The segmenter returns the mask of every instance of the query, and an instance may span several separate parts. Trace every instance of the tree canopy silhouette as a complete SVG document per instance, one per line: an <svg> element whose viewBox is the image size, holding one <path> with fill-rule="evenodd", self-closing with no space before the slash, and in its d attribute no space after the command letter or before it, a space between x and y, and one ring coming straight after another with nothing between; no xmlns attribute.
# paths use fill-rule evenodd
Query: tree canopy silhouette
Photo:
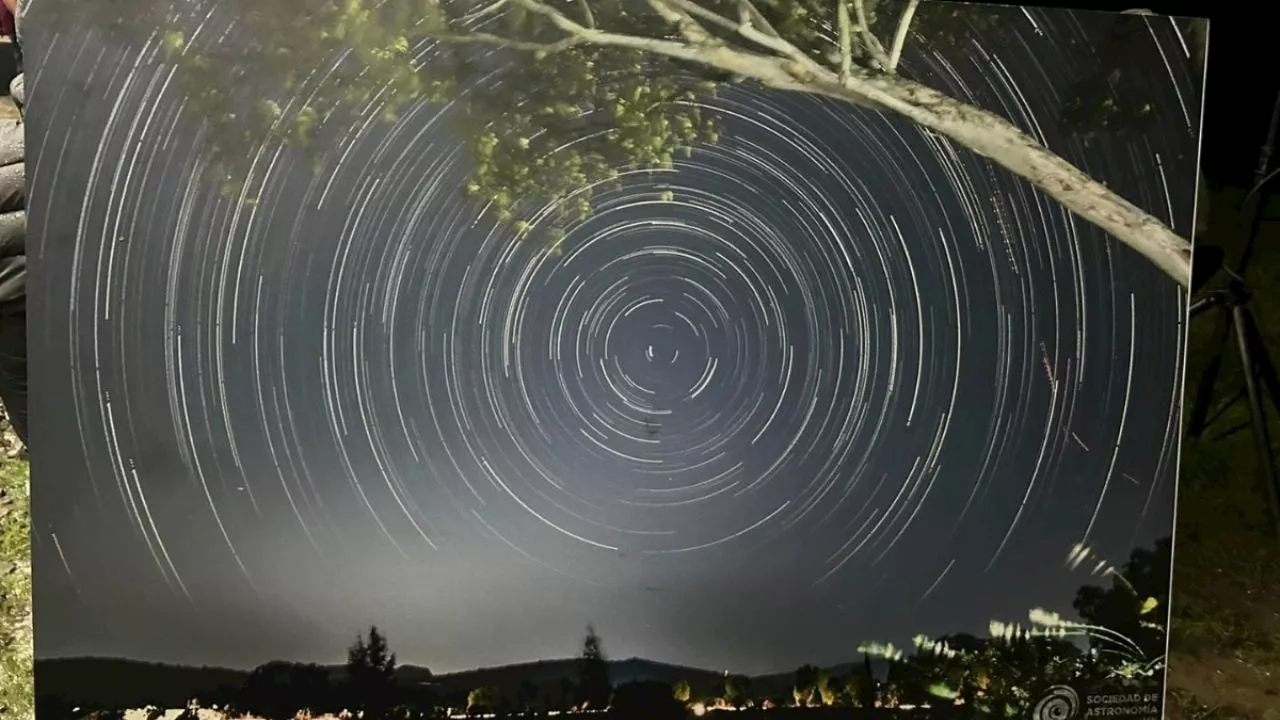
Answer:
<svg viewBox="0 0 1280 720"><path fill-rule="evenodd" d="M578 691L578 705L593 709L602 709L608 706L612 690L610 682L608 662L600 638L593 627L589 625L582 643L582 649L578 663L579 676Z"/></svg>
<svg viewBox="0 0 1280 720"><path fill-rule="evenodd" d="M684 720L686 713L684 704L675 699L672 686L657 681L638 681L620 684L613 695L610 705L609 715L624 720Z"/></svg>
<svg viewBox="0 0 1280 720"><path fill-rule="evenodd" d="M1073 606L1082 619L1091 624L1111 630L1113 634L1099 634L1091 637L1091 645L1101 653L1112 652L1118 642L1117 633L1135 644L1147 659L1164 656L1166 644L1165 622L1169 605L1172 539L1166 538L1157 542L1153 548L1136 548L1122 568L1104 568L1104 576L1112 580L1110 587L1087 585L1078 590Z"/></svg>
<svg viewBox="0 0 1280 720"><path fill-rule="evenodd" d="M346 667L350 700L363 710L367 719L379 719L394 704L396 657L390 650L386 638L374 625L368 632L367 638L361 634L349 649Z"/></svg>
<svg viewBox="0 0 1280 720"><path fill-rule="evenodd" d="M793 693L794 701L797 706L809 706L817 704L818 683L820 675L817 667L805 664L797 669L794 676Z"/></svg>
<svg viewBox="0 0 1280 720"><path fill-rule="evenodd" d="M738 674L730 674L725 677L723 685L723 699L730 707L741 708L748 706L753 700L753 685L750 677Z"/></svg>
<svg viewBox="0 0 1280 720"><path fill-rule="evenodd" d="M674 699L681 703L687 703L690 699L692 692L690 684L687 680L678 680L673 686L672 691Z"/></svg>
<svg viewBox="0 0 1280 720"><path fill-rule="evenodd" d="M259 666L252 671L246 680L237 704L239 708L271 720L291 720L301 709L317 713L333 710L334 690L328 670L318 665L278 661L272 661Z"/></svg>
<svg viewBox="0 0 1280 720"><path fill-rule="evenodd" d="M482 714L496 710L499 704L499 694L493 687L483 686L471 690L467 697L467 707L466 709L468 714Z"/></svg>
<svg viewBox="0 0 1280 720"><path fill-rule="evenodd" d="M1030 626L992 621L990 637L958 634L936 638L916 637L914 653L907 655L888 646L868 645L892 662L881 699L889 703L921 704L942 702L955 703L981 716L1022 717L1051 686L1063 684L1114 687L1134 683L1149 689L1163 667L1169 578L1171 540L1163 539L1152 548L1137 548L1122 568L1097 559L1082 545L1074 549L1069 559L1073 568L1088 563L1088 569L1113 581L1108 589L1087 584L1079 589L1074 603L1082 621L1070 620L1045 609L1030 611ZM1086 653L1075 638L1088 638L1091 651Z"/></svg>
<svg viewBox="0 0 1280 720"><path fill-rule="evenodd" d="M567 224L590 213L592 188L615 181L622 170L667 168L700 143L718 141L719 127L698 101L726 82L745 79L774 90L812 94L900 116L991 160L1143 255L1182 285L1189 282L1190 243L1161 221L1108 188L999 114L943 92L926 64L904 60L911 46L962 48L978 35L995 44L1014 25L1018 8L913 0L508 0L265 0L115 0L86 3L76 0L44 0L30 12L105 25L158 42L227 165L245 164L227 175L233 191L250 200L251 190L240 187L257 155L243 148L278 143L304 149L344 134L358 119L377 116L392 122L420 101L454 103L461 133L476 162L465 188L523 235L543 226L555 246ZM1089 91L1116 95L1105 68Z"/></svg>

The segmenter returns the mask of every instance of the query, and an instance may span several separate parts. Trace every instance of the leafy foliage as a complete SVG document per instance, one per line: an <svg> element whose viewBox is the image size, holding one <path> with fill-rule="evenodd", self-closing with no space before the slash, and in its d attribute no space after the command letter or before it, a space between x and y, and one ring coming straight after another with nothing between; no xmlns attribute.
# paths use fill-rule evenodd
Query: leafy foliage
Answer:
<svg viewBox="0 0 1280 720"><path fill-rule="evenodd" d="M817 667L810 665L804 665L796 670L793 688L793 696L795 704L802 707L817 704L817 692L820 673Z"/></svg>
<svg viewBox="0 0 1280 720"><path fill-rule="evenodd" d="M468 713L481 713L488 712L496 708L499 701L499 694L491 687L483 686L471 690L467 697L467 709Z"/></svg>
<svg viewBox="0 0 1280 720"><path fill-rule="evenodd" d="M621 684L613 694L608 713L610 717L622 720L660 720L664 718L683 718L686 714L685 707L673 697L672 686L663 683L652 681L636 681Z"/></svg>
<svg viewBox="0 0 1280 720"><path fill-rule="evenodd" d="M172 64L191 111L204 122L210 159L227 193L251 200L253 148L293 147L320 164L326 151L367 117L393 123L422 102L453 104L453 126L475 161L464 188L523 236L542 221L554 247L565 225L590 214L593 191L617 182L624 171L668 169L700 143L719 140L717 122L699 104L732 76L708 66L636 50L583 43L536 9L552 5L516 0L109 0L87 4L73 0L48 0L36 7L48 23L81 22L138 43L151 39L162 60ZM836 4L828 0L703 0L690 3L709 44L761 51L761 46L741 37L735 27L749 7L756 25L771 28L814 61L840 64ZM635 0L594 0L567 4L564 16L582 26L651 39L679 39L690 31L657 11L664 3ZM913 28L935 48L963 45L976 32L995 28L1007 9L929 2L915 10ZM855 33L849 44L850 61L860 67L881 68L876 49L892 37L907 0L867 0L847 4L850 15L867 20L868 35Z"/></svg>
<svg viewBox="0 0 1280 720"><path fill-rule="evenodd" d="M845 682L843 678L833 674L829 671L824 670L820 674L817 686L817 692L822 706L830 706L841 704L845 698Z"/></svg>
<svg viewBox="0 0 1280 720"><path fill-rule="evenodd" d="M1149 32L1147 17L1135 14L1117 14L1112 18L1110 32L1097 49L1099 55L1093 71L1076 82L1070 89L1060 114L1060 120L1065 130L1084 137L1116 132L1139 133L1150 128L1155 121L1156 115L1146 83L1134 70L1145 65L1139 55L1149 45L1138 41L1141 35Z"/></svg>
<svg viewBox="0 0 1280 720"><path fill-rule="evenodd" d="M1067 560L1074 567L1087 563L1092 572L1113 579L1109 590L1087 584L1078 591L1075 606L1083 622L1069 621L1050 611L1036 610L1030 613L1032 627L993 621L989 639L962 634L938 638L916 637L914 653L908 655L890 646L869 645L865 649L891 661L891 672L878 700L890 704L958 703L975 709L984 716L1025 717L1033 702L1050 687L1061 684L1102 683L1121 686L1135 681L1148 683L1163 668L1165 628L1157 609L1167 607L1171 541L1165 538L1152 549L1136 549L1123 569L1092 557L1088 548L1076 547ZM1086 637L1092 646L1086 653L1071 638Z"/></svg>
<svg viewBox="0 0 1280 720"><path fill-rule="evenodd" d="M618 184L629 172L669 169L700 144L718 142L721 130L703 102L725 82L752 79L775 89L819 94L874 108L887 107L995 161L1146 256L1184 285L1190 245L1158 219L1122 199L1000 116L929 88L939 84L929 69L947 63L902 62L904 48L918 45L917 59L948 50L971 54L975 37L990 45L1001 45L1019 8L916 0L225 0L109 0L116 32L143 39L150 55L173 65L191 111L204 122L211 172L220 173L224 192L247 204L256 203L255 168L283 145L304 153L318 170L336 149L378 119L392 123L424 102L447 103L454 130L474 161L464 189L523 238L536 230L557 253L568 226L589 216L597 190ZM73 23L83 4L75 0L47 0L39 9ZM1065 121L1114 127L1114 118L1083 113L1092 106L1068 112ZM1116 90L1110 73L1100 72L1086 91Z"/></svg>
<svg viewBox="0 0 1280 720"><path fill-rule="evenodd" d="M1085 586L1079 590L1073 604L1075 609L1086 622L1123 634L1136 645L1144 657L1156 657L1163 654L1166 642L1165 627L1152 619L1164 616L1168 601L1172 548L1172 539L1162 539L1153 549L1137 549L1123 567L1106 574L1113 579L1110 587ZM1105 652L1111 643L1105 636L1095 636L1090 639L1096 649Z"/></svg>
<svg viewBox="0 0 1280 720"><path fill-rule="evenodd" d="M746 706L752 701L752 679L744 675L729 675L725 677L723 689L723 700L732 707L741 708Z"/></svg>

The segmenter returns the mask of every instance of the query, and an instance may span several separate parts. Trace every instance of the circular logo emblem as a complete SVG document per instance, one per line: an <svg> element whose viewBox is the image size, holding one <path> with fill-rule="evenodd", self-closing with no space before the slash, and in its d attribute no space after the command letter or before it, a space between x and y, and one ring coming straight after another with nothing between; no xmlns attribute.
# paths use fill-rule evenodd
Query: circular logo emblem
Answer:
<svg viewBox="0 0 1280 720"><path fill-rule="evenodd" d="M1035 705L1032 715L1033 720L1072 720L1077 717L1080 707L1080 700L1076 691L1072 687L1058 685L1050 688L1047 694Z"/></svg>

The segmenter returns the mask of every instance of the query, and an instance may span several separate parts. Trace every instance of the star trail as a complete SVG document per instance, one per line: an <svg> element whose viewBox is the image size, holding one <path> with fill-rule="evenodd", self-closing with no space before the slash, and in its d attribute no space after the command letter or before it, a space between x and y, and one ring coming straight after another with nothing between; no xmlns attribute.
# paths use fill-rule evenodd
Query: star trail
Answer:
<svg viewBox="0 0 1280 720"><path fill-rule="evenodd" d="M126 48L94 33L32 28L28 150L37 282L33 292L36 609L38 656L95 655L246 667L274 658L336 662L357 630L376 622L404 660L442 671L573 654L585 624L594 622L610 653L744 673L852 660L860 642L957 631L983 632L991 618L1018 620L1038 605L1068 612L1075 589L1088 580L1064 561L1081 541L1115 563L1172 531L1185 296L1169 277L1001 169L905 121L833 102L733 85L705 105L723 123L723 138L663 171L628 171L554 252L514 234L459 191L471 162L451 129L451 108L419 104L393 124L377 123L376 107L325 155L319 172L286 150L252 148L251 202L228 200L206 186L201 143L155 44ZM1111 18L1097 13L1018 11L1000 42L949 55L914 47L908 69L953 95L997 111L1182 234L1191 230L1199 118L1184 39L1169 19L1148 19L1138 70L1154 97L1155 126L1139 134L1079 139L1056 120L1071 81L1086 73Z"/></svg>

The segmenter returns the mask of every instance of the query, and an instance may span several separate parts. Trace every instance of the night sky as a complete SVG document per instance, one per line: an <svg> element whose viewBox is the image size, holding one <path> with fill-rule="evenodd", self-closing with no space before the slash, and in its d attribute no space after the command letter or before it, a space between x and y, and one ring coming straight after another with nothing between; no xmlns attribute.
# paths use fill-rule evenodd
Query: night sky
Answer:
<svg viewBox="0 0 1280 720"><path fill-rule="evenodd" d="M1069 612L1074 590L1091 579L1063 563L1078 541L1115 563L1172 531L1184 299L1172 279L1004 171L903 121L818 99L734 87L709 104L724 122L724 139L664 172L636 174L600 197L597 215L572 229L559 258L519 240L458 191L469 162L438 107L420 106L391 127L371 122L346 136L317 175L289 153L262 153L254 169L264 188L257 206L236 206L201 184L200 149L172 82L153 54L59 28L32 28L28 42L31 232L39 247L32 307L37 656L97 655L246 668L274 658L338 663L358 630L377 623L403 661L445 671L575 654L586 624L595 623L608 653L752 674L852 660L863 641L906 643L917 633L984 632L990 619L1023 621L1034 606ZM1151 94L1157 125L1141 134L1084 140L1068 136L1056 119L1072 81L1092 71L1108 15L1014 11L999 40L945 56L914 46L908 68L946 90L1000 112L1185 235L1191 228L1199 111L1182 40L1170 20L1153 19L1130 60Z"/></svg>

